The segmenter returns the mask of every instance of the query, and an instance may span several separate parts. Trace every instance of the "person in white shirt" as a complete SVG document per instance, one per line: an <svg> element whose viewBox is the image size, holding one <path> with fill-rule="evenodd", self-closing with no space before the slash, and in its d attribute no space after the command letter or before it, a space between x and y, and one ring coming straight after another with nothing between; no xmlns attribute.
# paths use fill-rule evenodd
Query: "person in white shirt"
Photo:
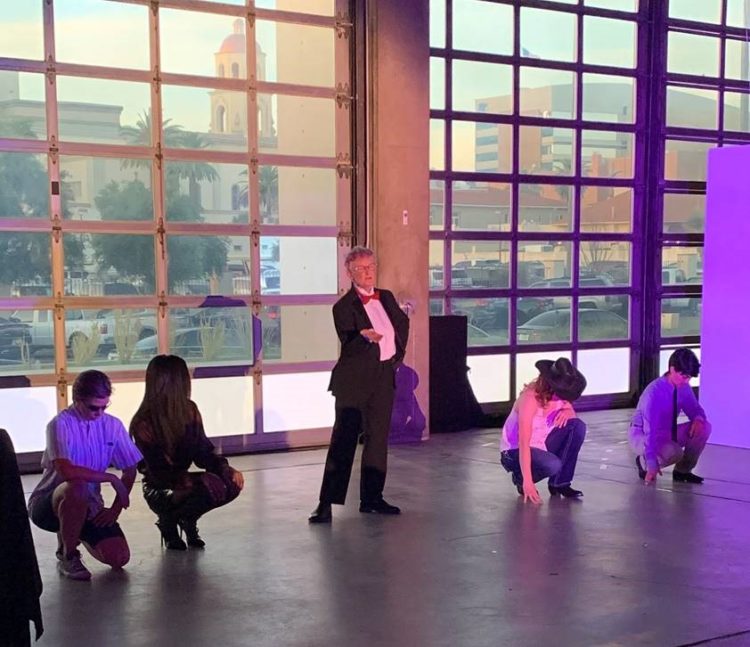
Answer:
<svg viewBox="0 0 750 647"><path fill-rule="evenodd" d="M129 506L129 497L136 474L136 465L143 458L120 420L104 412L109 405L112 387L108 376L100 371L90 370L80 374L73 384L73 404L53 418L48 424L46 449L42 459L43 477L30 496L28 507L31 519L36 526L58 534L58 570L65 576L75 580L90 580L91 574L81 560L78 546L81 542L95 559L116 569L122 568L130 559L129 547L118 521L121 511ZM101 494L101 483L109 483L116 492L112 506L106 507ZM121 477L106 471L111 466L122 471Z"/></svg>

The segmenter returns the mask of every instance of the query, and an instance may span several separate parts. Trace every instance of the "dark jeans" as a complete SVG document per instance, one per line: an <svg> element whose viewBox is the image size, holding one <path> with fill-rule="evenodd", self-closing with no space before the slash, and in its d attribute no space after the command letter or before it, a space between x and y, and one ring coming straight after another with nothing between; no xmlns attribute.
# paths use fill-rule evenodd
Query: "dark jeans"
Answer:
<svg viewBox="0 0 750 647"><path fill-rule="evenodd" d="M586 434L586 426L584 422L576 417L567 422L565 426L554 428L547 437L546 442L547 451L531 447L531 460L532 478L535 483L549 477L549 485L559 487L570 485L574 476L578 455ZM523 485L518 448L501 452L501 464L507 471L511 473L514 484Z"/></svg>

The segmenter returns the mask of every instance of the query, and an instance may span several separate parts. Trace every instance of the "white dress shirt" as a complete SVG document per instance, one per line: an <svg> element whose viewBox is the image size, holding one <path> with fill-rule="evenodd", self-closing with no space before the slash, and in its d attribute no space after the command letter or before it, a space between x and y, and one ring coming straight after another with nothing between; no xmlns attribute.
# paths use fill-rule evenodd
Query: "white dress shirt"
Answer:
<svg viewBox="0 0 750 647"><path fill-rule="evenodd" d="M395 356L396 352L395 333L393 326L388 315L379 299L370 299L364 306L366 312L376 332L382 335L382 339L378 342L380 350L380 361L385 361L390 359ZM357 287L357 291L361 294L367 296L373 296L374 290L368 292Z"/></svg>

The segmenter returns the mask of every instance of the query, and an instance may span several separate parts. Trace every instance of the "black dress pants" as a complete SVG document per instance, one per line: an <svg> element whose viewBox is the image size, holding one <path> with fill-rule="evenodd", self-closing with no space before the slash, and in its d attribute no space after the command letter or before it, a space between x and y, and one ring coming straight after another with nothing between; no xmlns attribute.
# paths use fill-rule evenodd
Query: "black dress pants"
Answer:
<svg viewBox="0 0 750 647"><path fill-rule="evenodd" d="M367 387L367 392L356 398L336 397L336 416L326 462L319 500L324 503L344 504L350 478L359 435L364 433L364 443L362 455L360 486L360 500L364 503L373 503L381 500L387 471L387 448L394 397L394 366L391 361L380 362L377 376Z"/></svg>

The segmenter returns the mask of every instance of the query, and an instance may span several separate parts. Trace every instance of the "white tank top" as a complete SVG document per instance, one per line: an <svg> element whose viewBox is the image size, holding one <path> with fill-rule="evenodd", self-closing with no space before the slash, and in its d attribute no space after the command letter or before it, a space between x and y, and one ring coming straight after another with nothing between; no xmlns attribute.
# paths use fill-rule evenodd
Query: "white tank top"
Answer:
<svg viewBox="0 0 750 647"><path fill-rule="evenodd" d="M537 406L536 410L532 419L532 428L530 446L546 451L546 439L553 427L554 420L560 409L567 405L566 400L554 399L549 401L545 407ZM505 451L518 448L519 442L519 425L517 405L517 400L503 426L500 447L501 451Z"/></svg>

